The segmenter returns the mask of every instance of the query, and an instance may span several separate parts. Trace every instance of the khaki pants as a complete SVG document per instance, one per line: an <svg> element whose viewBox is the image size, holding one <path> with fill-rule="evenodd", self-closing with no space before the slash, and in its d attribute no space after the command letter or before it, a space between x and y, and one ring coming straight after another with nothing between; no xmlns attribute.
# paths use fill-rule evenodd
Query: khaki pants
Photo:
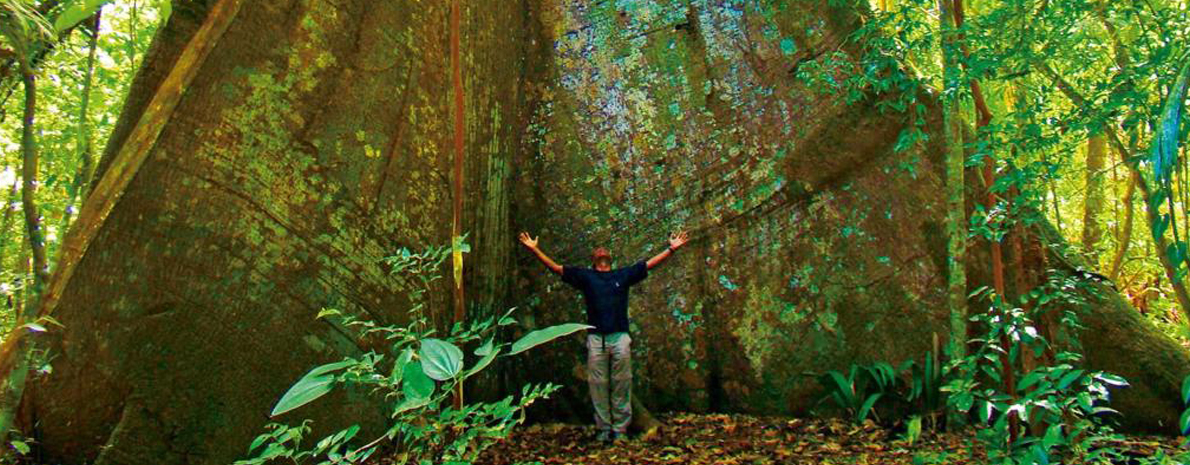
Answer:
<svg viewBox="0 0 1190 465"><path fill-rule="evenodd" d="M630 337L626 332L604 334L588 333L587 341L588 355L588 379L591 399L594 407L596 427L600 430L626 433L631 420L632 411L630 398L632 381Z"/></svg>

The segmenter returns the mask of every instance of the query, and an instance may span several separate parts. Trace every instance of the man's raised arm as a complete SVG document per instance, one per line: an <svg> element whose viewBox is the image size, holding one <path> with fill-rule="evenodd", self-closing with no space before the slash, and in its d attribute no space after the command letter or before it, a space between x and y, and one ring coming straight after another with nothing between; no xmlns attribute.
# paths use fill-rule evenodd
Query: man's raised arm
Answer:
<svg viewBox="0 0 1190 465"><path fill-rule="evenodd" d="M533 238L526 232L522 232L519 237L520 242L532 252L534 253L536 257L552 271L560 276L563 271L563 267L555 262L537 247L538 242L537 238Z"/></svg>
<svg viewBox="0 0 1190 465"><path fill-rule="evenodd" d="M673 252L684 245L688 240L688 235L686 231L681 231L670 236L668 242L669 244L666 250L649 259L646 264L648 269L651 269L658 265L673 254Z"/></svg>

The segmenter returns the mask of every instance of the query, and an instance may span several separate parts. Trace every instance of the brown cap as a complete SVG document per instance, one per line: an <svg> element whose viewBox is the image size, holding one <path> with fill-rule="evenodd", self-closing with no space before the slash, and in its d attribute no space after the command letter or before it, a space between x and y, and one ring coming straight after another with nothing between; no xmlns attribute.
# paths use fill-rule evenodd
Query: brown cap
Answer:
<svg viewBox="0 0 1190 465"><path fill-rule="evenodd" d="M593 258L598 258L603 257L610 258L610 254L608 250L602 247L597 247L593 252Z"/></svg>

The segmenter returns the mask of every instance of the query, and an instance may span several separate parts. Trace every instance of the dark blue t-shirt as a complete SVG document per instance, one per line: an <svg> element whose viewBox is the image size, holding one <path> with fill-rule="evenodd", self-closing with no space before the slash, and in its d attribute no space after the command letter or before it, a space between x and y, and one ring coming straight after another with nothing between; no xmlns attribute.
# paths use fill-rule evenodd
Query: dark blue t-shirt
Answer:
<svg viewBox="0 0 1190 465"><path fill-rule="evenodd" d="M562 280L580 290L583 294L587 309L587 323L596 328L591 331L602 334L628 331L628 288L647 277L648 269L645 261L641 261L633 265L605 272L596 271L595 269L563 266Z"/></svg>

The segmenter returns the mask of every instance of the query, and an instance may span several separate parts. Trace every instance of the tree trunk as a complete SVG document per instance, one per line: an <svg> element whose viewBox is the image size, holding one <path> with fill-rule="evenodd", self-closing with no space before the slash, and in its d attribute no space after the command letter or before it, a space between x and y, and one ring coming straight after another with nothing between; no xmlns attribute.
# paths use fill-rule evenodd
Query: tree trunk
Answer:
<svg viewBox="0 0 1190 465"><path fill-rule="evenodd" d="M49 276L41 219L36 201L37 177L39 163L35 137L36 91L36 74L27 59L20 63L24 94L21 147L22 156L21 189L22 210L24 214L26 235L32 258L32 287L28 295L24 310L17 316L13 339L17 340L12 355L12 369L2 373L5 381L0 397L0 438L6 442L25 389L30 354L32 354L33 342L27 337L20 336L29 332L21 326L36 319L36 307Z"/></svg>
<svg viewBox="0 0 1190 465"><path fill-rule="evenodd" d="M1099 218L1102 212L1104 200L1103 181L1106 141L1102 134L1094 134L1088 140L1086 162L1082 240L1082 248L1092 269L1098 270L1099 255L1097 249L1103 233Z"/></svg>
<svg viewBox="0 0 1190 465"><path fill-rule="evenodd" d="M942 100L944 144L945 148L947 201L947 264L948 300L950 315L950 332L949 347L951 359L957 360L965 357L968 337L967 322L967 284L965 270L968 225L966 215L964 167L966 154L962 138L963 130L960 101L957 97ZM944 75L948 81L957 71L953 37L954 32L949 32L942 39ZM940 26L943 31L954 31L955 27L949 0L938 0ZM951 421L960 420L956 415Z"/></svg>
<svg viewBox="0 0 1190 465"><path fill-rule="evenodd" d="M76 201L80 202L85 201L94 172L94 159L92 144L92 132L88 112L93 80L102 5L88 22L88 47L89 51L84 70L84 78L76 132L76 148L79 159L79 166L72 181L59 232L63 236L67 233L73 217Z"/></svg>
<svg viewBox="0 0 1190 465"><path fill-rule="evenodd" d="M1129 176L1125 193L1122 199L1124 206L1124 218L1122 221L1121 231L1117 241L1118 246L1110 264L1108 276L1112 281L1118 281L1123 265L1126 256L1131 244L1134 219L1135 206L1134 196L1137 184L1136 177ZM1125 162L1129 154L1117 151L1122 163Z"/></svg>
<svg viewBox="0 0 1190 465"><path fill-rule="evenodd" d="M538 231L561 262L584 265L594 244L610 247L622 265L659 250L669 229L689 228L696 241L632 289L635 399L652 409L805 414L821 397L820 385L806 374L882 359L894 364L930 351L933 332L949 338L951 325L948 259L947 148L942 143L942 107L922 93L928 142L900 153L893 148L910 118L878 110L889 96L872 92L857 101L797 78L792 66L854 65L863 45L849 39L862 18L854 8L818 1L790 1L785 9L741 12L703 1L696 28L679 13L663 26L619 13L613 3L518 2L461 2L459 62L464 66L465 171L464 192L461 232L476 231L463 282L471 302L492 302L494 311L516 305L524 329L584 319L580 298L526 257L508 258L514 230ZM246 2L238 9L212 0L178 3L145 58L97 172L95 186L68 236L40 311L63 322L45 336L54 374L32 380L38 396L23 399L48 461L65 464L225 464L240 458L281 394L311 367L370 349L314 315L325 306L395 325L409 321L409 291L391 278L379 259L400 249L448 244L452 237L453 116L448 2L297 1ZM1156 429L1175 422L1177 378L1190 368L1190 356L1103 289L1106 297L1083 316L1089 367L1125 375L1134 386L1112 394L1129 427ZM587 385L559 377L586 355L571 337L499 363L506 384L484 395L519 393L522 382L547 381L565 384L554 400L534 404L532 416L566 415L561 404L587 408ZM313 418L312 438L355 422L374 430L385 420L366 393L336 392L276 420L291 423ZM992 284L987 247L967 249L968 288ZM449 277L431 292L431 308L449 316L454 301ZM965 174L969 213L984 189L976 172ZM1041 225L1030 225L1027 235L1042 244L1061 243ZM485 318L491 311L469 306L468 317ZM775 30L743 39L735 30ZM1064 263L1047 244L1052 263Z"/></svg>

